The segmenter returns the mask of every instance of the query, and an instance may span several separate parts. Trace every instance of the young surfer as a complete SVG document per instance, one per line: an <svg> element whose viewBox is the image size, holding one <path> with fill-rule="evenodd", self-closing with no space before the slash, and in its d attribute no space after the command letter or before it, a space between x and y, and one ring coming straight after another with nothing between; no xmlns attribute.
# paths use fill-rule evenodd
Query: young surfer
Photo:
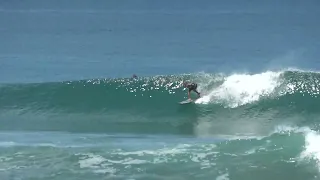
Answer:
<svg viewBox="0 0 320 180"><path fill-rule="evenodd" d="M183 83L184 87L188 88L188 99L191 100L192 100L190 96L190 92L193 91L197 93L199 98L200 96L200 94L197 90L197 84L195 83L189 83L185 82Z"/></svg>

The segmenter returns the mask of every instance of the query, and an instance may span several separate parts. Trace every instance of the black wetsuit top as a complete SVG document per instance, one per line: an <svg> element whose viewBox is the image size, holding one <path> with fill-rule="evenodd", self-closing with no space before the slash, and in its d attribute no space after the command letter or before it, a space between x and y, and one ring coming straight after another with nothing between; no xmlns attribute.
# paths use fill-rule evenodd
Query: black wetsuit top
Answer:
<svg viewBox="0 0 320 180"><path fill-rule="evenodd" d="M198 89L197 88L197 84L195 83L190 83L192 84L188 84L187 87L189 90L190 91Z"/></svg>

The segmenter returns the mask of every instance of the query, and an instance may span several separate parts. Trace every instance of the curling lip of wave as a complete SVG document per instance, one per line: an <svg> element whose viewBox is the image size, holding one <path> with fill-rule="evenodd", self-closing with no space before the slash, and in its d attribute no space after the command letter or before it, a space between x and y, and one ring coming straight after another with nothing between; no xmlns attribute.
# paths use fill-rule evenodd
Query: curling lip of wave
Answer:
<svg viewBox="0 0 320 180"><path fill-rule="evenodd" d="M201 98L197 99L196 103L203 104L207 104L214 101L228 101L228 106L234 108L246 104L254 102L259 100L261 96L269 95L281 84L280 80L280 76L283 72L273 72L269 71L259 74L250 75L244 74L236 74L226 77L223 83L218 87L213 89L206 95Z"/></svg>

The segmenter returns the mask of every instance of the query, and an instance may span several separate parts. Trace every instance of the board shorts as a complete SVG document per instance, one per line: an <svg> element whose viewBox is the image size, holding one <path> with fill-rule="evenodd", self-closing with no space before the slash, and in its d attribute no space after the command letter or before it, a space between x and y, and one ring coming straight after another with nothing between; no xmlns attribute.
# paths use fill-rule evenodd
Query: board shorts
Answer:
<svg viewBox="0 0 320 180"><path fill-rule="evenodd" d="M188 85L187 84L187 89L188 87L189 91L196 90L197 88L197 84L196 83L192 83Z"/></svg>

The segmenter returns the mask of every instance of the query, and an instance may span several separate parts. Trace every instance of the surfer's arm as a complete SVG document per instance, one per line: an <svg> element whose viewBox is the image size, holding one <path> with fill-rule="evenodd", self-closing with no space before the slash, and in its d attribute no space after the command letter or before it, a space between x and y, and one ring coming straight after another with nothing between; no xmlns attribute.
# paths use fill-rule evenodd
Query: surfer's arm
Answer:
<svg viewBox="0 0 320 180"><path fill-rule="evenodd" d="M198 97L200 97L200 93L196 90L194 90L198 95Z"/></svg>

